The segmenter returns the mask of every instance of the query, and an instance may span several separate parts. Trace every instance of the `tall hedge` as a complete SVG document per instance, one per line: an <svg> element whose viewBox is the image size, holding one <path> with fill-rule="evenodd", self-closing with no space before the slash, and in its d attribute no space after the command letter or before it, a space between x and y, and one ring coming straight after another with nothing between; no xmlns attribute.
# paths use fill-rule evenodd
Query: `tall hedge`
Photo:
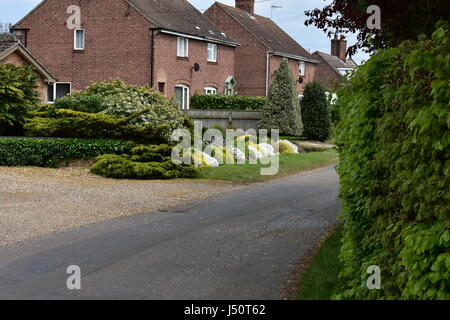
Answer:
<svg viewBox="0 0 450 320"><path fill-rule="evenodd" d="M266 102L266 98L264 97L234 96L236 95L204 95L194 94L191 100L190 109L202 109L225 110L241 110L260 111L263 107Z"/></svg>
<svg viewBox="0 0 450 320"><path fill-rule="evenodd" d="M304 133L303 135L310 139L325 140L329 137L331 125L330 113L324 88L317 82L307 83L304 92L304 96L301 101L301 109L304 128Z"/></svg>
<svg viewBox="0 0 450 320"><path fill-rule="evenodd" d="M337 142L341 159L339 169L343 207L342 217L345 222L344 237L341 258L344 264L342 275L347 287L338 298L374 299L450 299L450 178L449 144L450 140L450 89L450 35L448 25L441 24L431 38L404 42L397 48L393 48L374 56L356 72L349 82L339 93L339 105L341 120L337 129ZM372 264L381 268L381 290L367 290L366 283L368 276L366 268Z"/></svg>
<svg viewBox="0 0 450 320"><path fill-rule="evenodd" d="M301 136L303 132L303 126L299 100L296 93L295 83L290 69L287 60L283 60L279 67L275 73L275 77L270 87L267 101L262 111L262 118L260 124L261 128L270 130L273 129L279 129L281 135Z"/></svg>
<svg viewBox="0 0 450 320"><path fill-rule="evenodd" d="M37 106L39 102L36 83L37 79L36 74L31 66L17 66L9 64L0 65L0 135L7 134L13 135L21 133L25 118L30 110Z"/></svg>

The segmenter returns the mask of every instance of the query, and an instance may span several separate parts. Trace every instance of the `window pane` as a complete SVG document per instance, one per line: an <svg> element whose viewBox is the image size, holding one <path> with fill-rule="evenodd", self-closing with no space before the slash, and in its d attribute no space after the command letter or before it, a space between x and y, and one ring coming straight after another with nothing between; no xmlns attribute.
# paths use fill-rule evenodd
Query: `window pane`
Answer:
<svg viewBox="0 0 450 320"><path fill-rule="evenodd" d="M54 85L52 84L48 84L47 97L47 101L50 102L54 102Z"/></svg>
<svg viewBox="0 0 450 320"><path fill-rule="evenodd" d="M216 44L208 43L208 61L215 62L217 61L217 46Z"/></svg>
<svg viewBox="0 0 450 320"><path fill-rule="evenodd" d="M75 31L76 37L76 49L84 49L84 30L77 30Z"/></svg>
<svg viewBox="0 0 450 320"><path fill-rule="evenodd" d="M179 87L175 87L175 98L179 106L179 108L183 108L183 88Z"/></svg>
<svg viewBox="0 0 450 320"><path fill-rule="evenodd" d="M64 97L69 94L70 94L70 84L56 84L56 97L54 98L58 99Z"/></svg>

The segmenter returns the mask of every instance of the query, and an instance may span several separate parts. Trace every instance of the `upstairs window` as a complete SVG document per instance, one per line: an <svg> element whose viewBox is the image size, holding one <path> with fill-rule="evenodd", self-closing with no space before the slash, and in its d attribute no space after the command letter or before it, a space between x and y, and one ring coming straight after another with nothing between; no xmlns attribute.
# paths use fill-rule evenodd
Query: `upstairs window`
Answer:
<svg viewBox="0 0 450 320"><path fill-rule="evenodd" d="M177 56L180 57L188 57L188 50L189 42L187 38L182 37L178 37L177 40Z"/></svg>
<svg viewBox="0 0 450 320"><path fill-rule="evenodd" d="M207 54L208 56L207 61L210 62L217 62L217 44L209 43L208 42Z"/></svg>
<svg viewBox="0 0 450 320"><path fill-rule="evenodd" d="M80 29L76 29L75 31L74 29L74 49L77 50L84 50L85 46L85 30Z"/></svg>
<svg viewBox="0 0 450 320"><path fill-rule="evenodd" d="M305 76L305 63L304 61L300 61L299 64L299 73L301 76Z"/></svg>

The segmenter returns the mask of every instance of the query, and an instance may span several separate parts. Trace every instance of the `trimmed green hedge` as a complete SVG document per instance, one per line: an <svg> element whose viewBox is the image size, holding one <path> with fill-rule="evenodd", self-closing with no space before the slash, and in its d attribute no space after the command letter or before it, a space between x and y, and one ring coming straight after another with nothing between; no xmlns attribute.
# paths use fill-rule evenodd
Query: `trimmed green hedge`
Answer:
<svg viewBox="0 0 450 320"><path fill-rule="evenodd" d="M250 97L246 96L224 95L204 95L194 94L191 100L190 109L219 110L240 110L257 111L261 111L266 102L266 97Z"/></svg>
<svg viewBox="0 0 450 320"><path fill-rule="evenodd" d="M397 48L393 48L375 55L358 70L338 93L341 120L337 128L337 143L341 161L339 167L341 189L340 194L343 204L344 238L340 256L344 266L341 276L346 284L345 291L336 298L354 299L450 299L450 170L450 106L450 33L448 24L438 28L431 38L405 42ZM366 285L369 275L367 270L372 264L381 268L381 290L369 290Z"/></svg>
<svg viewBox="0 0 450 320"><path fill-rule="evenodd" d="M132 145L130 142L118 140L92 140L70 139L43 139L21 138L0 138L0 166L27 166L56 167L60 161L75 159L93 158L103 154L113 153L114 154L121 154L128 151Z"/></svg>
<svg viewBox="0 0 450 320"><path fill-rule="evenodd" d="M171 159L172 147L168 145L143 145L132 148L129 154L117 155L106 154L98 157L96 163L92 165L90 169L92 173L109 178L122 179L145 179L143 180L158 179L193 178L197 176L197 171L192 165L174 164Z"/></svg>

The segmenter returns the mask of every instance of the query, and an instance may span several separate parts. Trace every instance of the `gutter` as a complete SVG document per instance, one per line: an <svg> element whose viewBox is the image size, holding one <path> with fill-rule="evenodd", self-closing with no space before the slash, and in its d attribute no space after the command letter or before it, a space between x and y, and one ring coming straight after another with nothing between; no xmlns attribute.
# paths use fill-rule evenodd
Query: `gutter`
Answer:
<svg viewBox="0 0 450 320"><path fill-rule="evenodd" d="M235 47L237 47L241 44L238 43L226 41L222 41L214 38L204 37L187 34L168 30L162 29L161 28L161 33L164 33L178 36L196 40L205 41L213 43L222 44Z"/></svg>
<svg viewBox="0 0 450 320"><path fill-rule="evenodd" d="M280 52L272 51L269 52L273 55L289 58L301 61L317 64L321 62L318 60L313 59L300 56L296 55L288 54Z"/></svg>

